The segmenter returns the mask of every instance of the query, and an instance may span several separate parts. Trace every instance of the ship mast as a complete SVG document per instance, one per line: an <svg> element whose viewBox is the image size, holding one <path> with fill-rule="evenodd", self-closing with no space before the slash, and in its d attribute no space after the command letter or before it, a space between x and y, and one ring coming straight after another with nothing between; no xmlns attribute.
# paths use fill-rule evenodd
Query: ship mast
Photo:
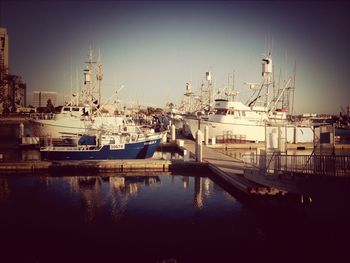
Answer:
<svg viewBox="0 0 350 263"><path fill-rule="evenodd" d="M101 105L101 83L103 76L101 60L101 58L100 49L99 52L96 68L97 68L96 72L96 76L98 84L98 105Z"/></svg>
<svg viewBox="0 0 350 263"><path fill-rule="evenodd" d="M211 72L209 71L207 72L206 73L207 86L208 98L208 109L209 113L211 111L212 99L212 81Z"/></svg>
<svg viewBox="0 0 350 263"><path fill-rule="evenodd" d="M101 105L101 83L103 76L100 54L99 54L97 62L93 61L93 53L91 48L89 49L88 58L88 62L84 62L88 65L84 71L85 99L86 100L82 103L90 105L89 106L89 114L91 114L93 110L99 108L99 105ZM94 76L95 74L96 78L95 80ZM96 85L96 81L97 83L97 88Z"/></svg>
<svg viewBox="0 0 350 263"><path fill-rule="evenodd" d="M271 53L270 51L266 57L262 59L262 70L263 84L263 88L265 85L266 91L266 95L265 102L264 106L267 108L269 107L269 103L270 103L269 99L270 95L269 90L270 86L272 83L272 60Z"/></svg>

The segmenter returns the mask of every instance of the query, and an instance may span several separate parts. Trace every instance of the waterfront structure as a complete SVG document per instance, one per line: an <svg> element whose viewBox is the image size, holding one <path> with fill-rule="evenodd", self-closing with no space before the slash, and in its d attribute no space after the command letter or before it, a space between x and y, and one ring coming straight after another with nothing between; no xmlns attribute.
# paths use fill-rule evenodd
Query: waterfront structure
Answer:
<svg viewBox="0 0 350 263"><path fill-rule="evenodd" d="M26 85L23 81L21 77L17 75L9 74L9 45L8 34L6 28L0 28L0 84L0 113L16 112L17 109L25 107L26 103Z"/></svg>
<svg viewBox="0 0 350 263"><path fill-rule="evenodd" d="M50 99L53 105L56 106L57 104L57 92L45 91L34 91L33 94L33 106L36 107L46 107L47 105L48 100Z"/></svg>
<svg viewBox="0 0 350 263"><path fill-rule="evenodd" d="M20 76L14 75L7 75L8 93L8 99L10 106L10 110L13 112L17 111L17 109L21 108L26 107L26 84L22 79Z"/></svg>
<svg viewBox="0 0 350 263"><path fill-rule="evenodd" d="M9 61L9 55L8 40L8 36L6 28L4 28L0 27L0 66L2 70L0 74L3 76L2 74L6 74L8 73Z"/></svg>
<svg viewBox="0 0 350 263"><path fill-rule="evenodd" d="M7 74L8 76L9 64L9 55L8 40L8 36L6 28L4 28L0 27L0 85L0 112L2 112L4 107L3 103L6 103L6 100L8 96L8 85L6 80Z"/></svg>

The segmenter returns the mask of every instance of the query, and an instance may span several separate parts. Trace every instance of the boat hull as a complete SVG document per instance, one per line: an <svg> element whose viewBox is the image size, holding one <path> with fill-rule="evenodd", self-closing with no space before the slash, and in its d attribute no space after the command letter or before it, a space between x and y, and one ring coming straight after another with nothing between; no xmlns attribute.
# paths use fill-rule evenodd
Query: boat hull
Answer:
<svg viewBox="0 0 350 263"><path fill-rule="evenodd" d="M119 116L98 116L91 119L86 116L69 116L61 114L57 114L55 118L50 118L50 115L44 115L40 118L34 119L36 118L30 119L30 123L31 131L35 136L40 137L49 137L53 138L70 137L74 136L81 135L94 131L101 130L119 130L124 126L123 122L123 118Z"/></svg>
<svg viewBox="0 0 350 263"><path fill-rule="evenodd" d="M200 123L200 131L204 134L206 125L208 127L210 139L215 138L217 142L224 141L229 141L242 142L246 141L253 142L265 142L265 124L257 124L253 125L248 123L224 123L201 120ZM314 133L312 127L294 126L286 127L287 131L287 139L286 137L288 143L309 143L313 142ZM192 135L195 139L197 130L199 125L198 120L192 119L186 119L186 123L190 128Z"/></svg>
<svg viewBox="0 0 350 263"><path fill-rule="evenodd" d="M125 144L124 148L118 149L113 148L109 145L105 145L100 148L96 149L87 149L85 150L80 148L68 149L64 149L52 148L48 147L41 150L41 158L48 160L103 160L126 159L144 159L151 158L156 150L161 140L159 137L158 139L150 140L142 142L138 142Z"/></svg>

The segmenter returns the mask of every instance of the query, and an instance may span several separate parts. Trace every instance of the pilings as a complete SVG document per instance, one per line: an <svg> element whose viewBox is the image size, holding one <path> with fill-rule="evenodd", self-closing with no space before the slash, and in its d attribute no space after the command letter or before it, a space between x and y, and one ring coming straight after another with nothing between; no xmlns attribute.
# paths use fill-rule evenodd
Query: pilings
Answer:
<svg viewBox="0 0 350 263"><path fill-rule="evenodd" d="M21 139L24 137L24 124L21 122L19 125L19 131L18 138Z"/></svg>
<svg viewBox="0 0 350 263"><path fill-rule="evenodd" d="M209 143L209 128L206 124L204 131L204 139L205 145L208 145Z"/></svg>
<svg viewBox="0 0 350 263"><path fill-rule="evenodd" d="M176 131L175 126L173 123L171 126L171 140L173 143L176 139Z"/></svg>
<svg viewBox="0 0 350 263"><path fill-rule="evenodd" d="M199 129L196 133L196 140L195 151L196 161L198 162L202 162L202 155L203 151L202 146L202 133Z"/></svg>
<svg viewBox="0 0 350 263"><path fill-rule="evenodd" d="M64 175L64 176L75 175L79 172L85 174L100 172L116 174L135 173L141 174L156 173L160 174L169 173L186 172L193 171L204 172L208 171L208 164L204 163L198 163L193 161L171 160L150 160L140 159L138 160L98 160L78 161L74 160L60 161L33 161L11 162L0 162L0 172L3 173L46 173Z"/></svg>

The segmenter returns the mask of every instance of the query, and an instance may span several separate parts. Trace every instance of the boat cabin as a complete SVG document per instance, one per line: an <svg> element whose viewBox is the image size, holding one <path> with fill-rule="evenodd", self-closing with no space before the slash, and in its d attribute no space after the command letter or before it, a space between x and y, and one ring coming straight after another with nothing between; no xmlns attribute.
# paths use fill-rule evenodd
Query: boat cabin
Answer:
<svg viewBox="0 0 350 263"><path fill-rule="evenodd" d="M61 113L64 114L68 114L74 116L80 117L81 116L88 115L89 109L89 107L83 106L63 106L61 110Z"/></svg>
<svg viewBox="0 0 350 263"><path fill-rule="evenodd" d="M211 115L210 115L209 119L212 121L220 122L221 121L228 122L233 119L237 119L256 120L263 120L267 119L266 112L260 112L252 110L249 106L244 105L242 102L238 101L231 101L224 99L219 99L215 100L215 114Z"/></svg>
<svg viewBox="0 0 350 263"><path fill-rule="evenodd" d="M215 114L218 115L232 115L237 117L242 116L246 116L246 112L251 110L250 109L250 108L244 105L243 103L234 101L230 101L223 99L218 99L216 100L215 101Z"/></svg>

